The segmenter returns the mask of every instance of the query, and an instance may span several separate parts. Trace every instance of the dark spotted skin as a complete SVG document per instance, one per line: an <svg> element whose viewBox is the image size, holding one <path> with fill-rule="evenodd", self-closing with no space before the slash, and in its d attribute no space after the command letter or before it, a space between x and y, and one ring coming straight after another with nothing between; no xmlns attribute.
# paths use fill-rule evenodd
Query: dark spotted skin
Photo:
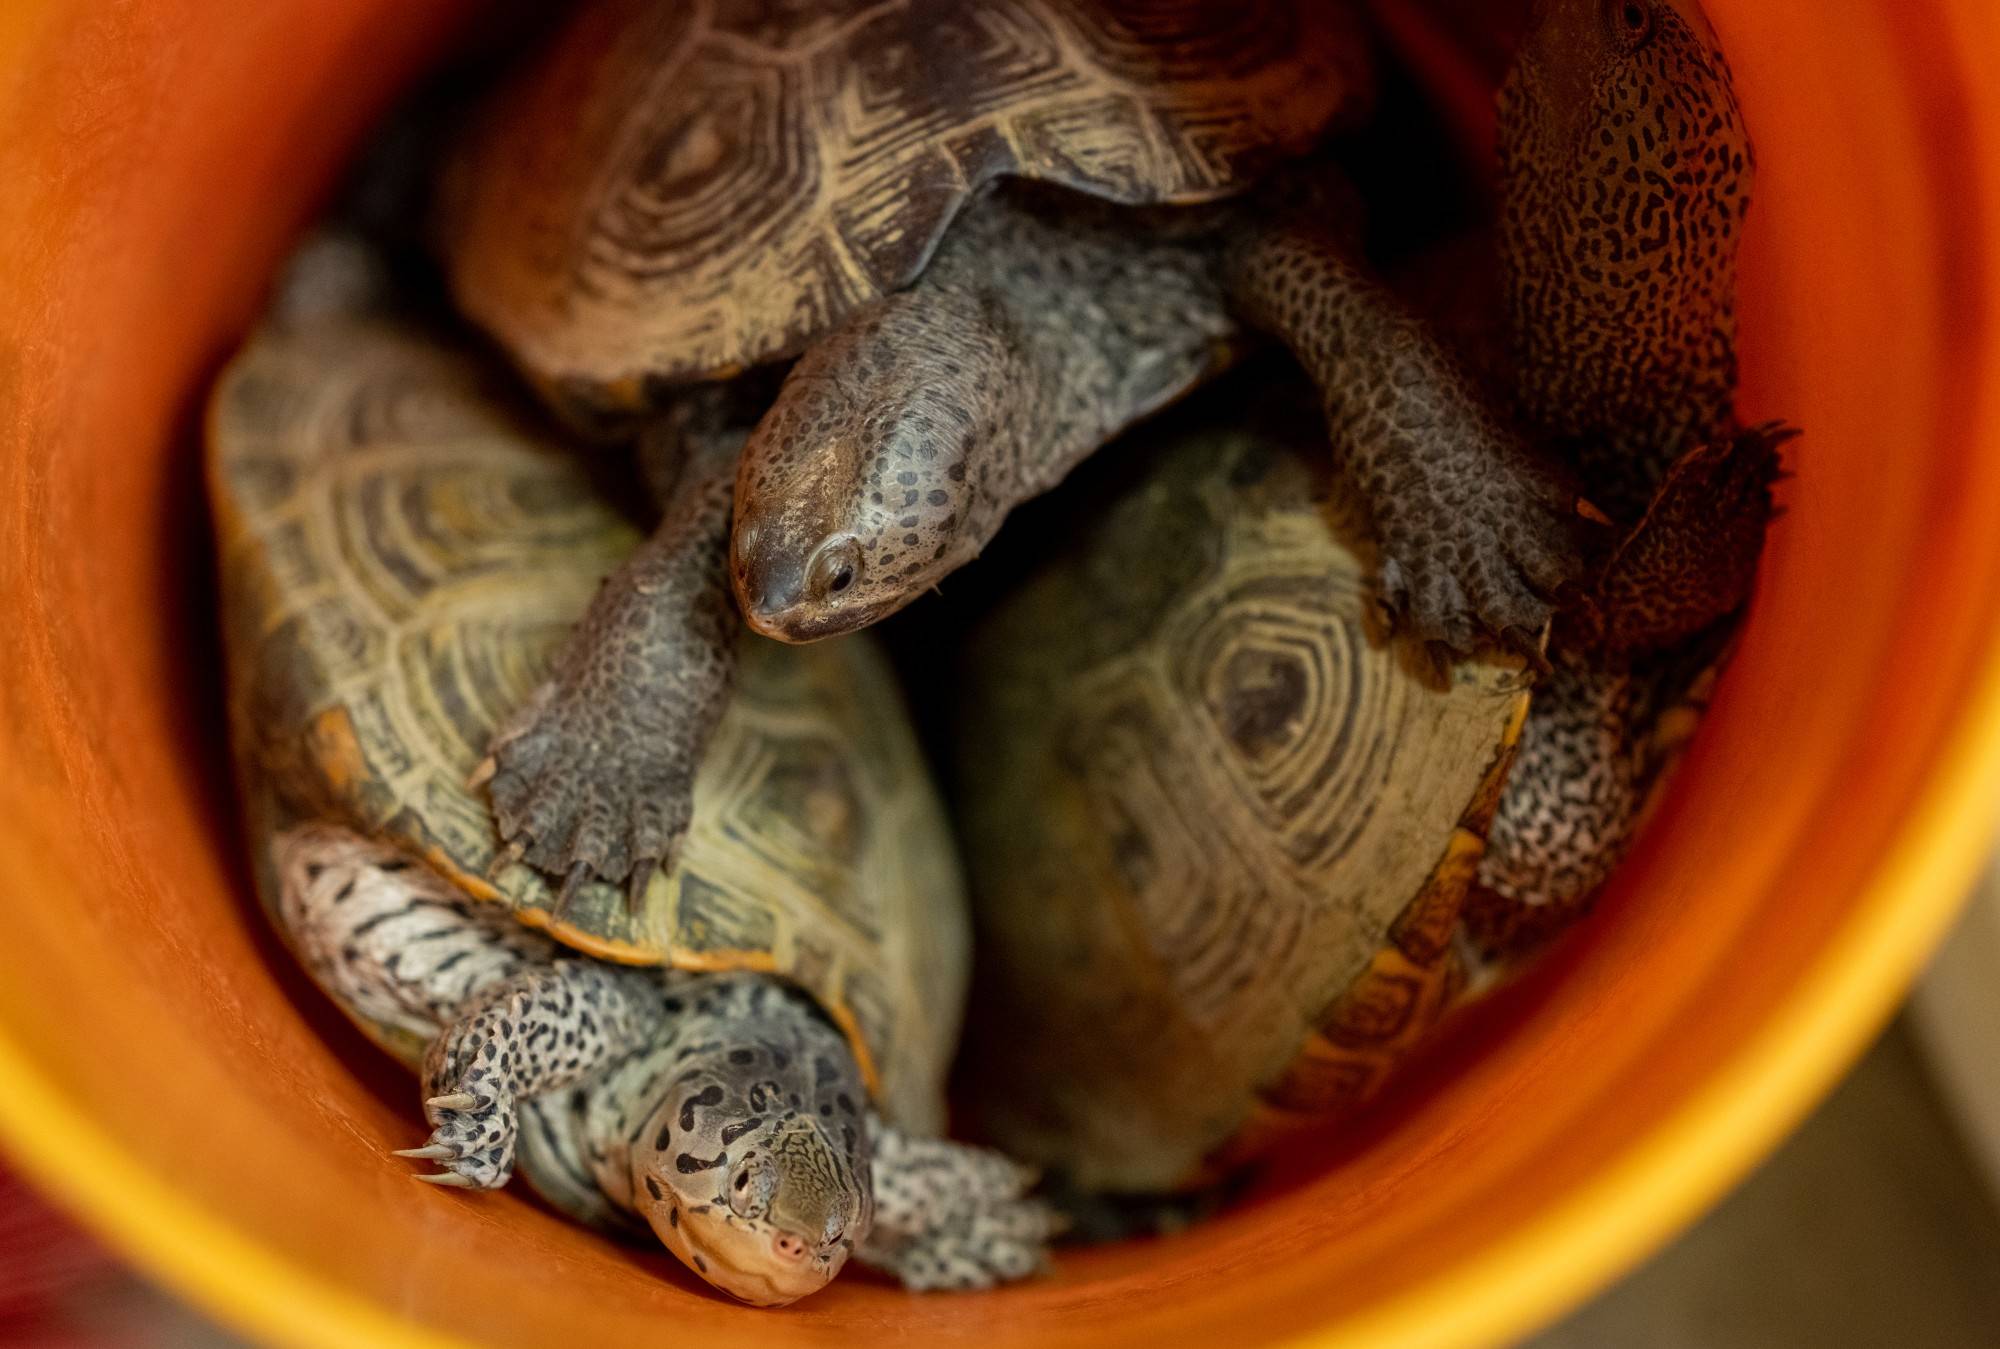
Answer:
<svg viewBox="0 0 2000 1349"><path fill-rule="evenodd" d="M1560 443L1584 471L1593 501L1623 522L1637 518L1670 465L1687 452L1727 434L1736 379L1735 266L1753 183L1754 159L1726 61L1695 0L1634 0L1633 4L1564 0L1548 6L1518 56L1499 97L1500 271L1518 398L1525 423Z"/></svg>
<svg viewBox="0 0 2000 1349"><path fill-rule="evenodd" d="M903 1134L871 1119L875 1172L875 1229L867 1259L913 1288L979 1288L1028 1276L1037 1270L1041 1246L1053 1232L1050 1212L1039 1208L995 1206L987 1196L998 1193L1021 1193L1036 1181L1033 1171L994 1151L974 1154L949 1141Z"/></svg>
<svg viewBox="0 0 2000 1349"><path fill-rule="evenodd" d="M1548 916L1573 916L1579 903L1597 890L1621 859L1642 807L1651 776L1650 744L1643 731L1659 716L1662 690L1648 669L1608 668L1559 658L1551 674L1539 684L1478 875L1481 884L1512 903L1536 908Z"/></svg>
<svg viewBox="0 0 2000 1349"><path fill-rule="evenodd" d="M1798 432L1779 423L1767 423L1694 447L1669 467L1647 510L1597 576L1584 604L1567 616L1558 640L1565 645L1611 653L1642 653L1665 649L1691 638L1733 614L1751 590L1772 511L1772 487L1782 476L1780 450Z"/></svg>
<svg viewBox="0 0 2000 1349"><path fill-rule="evenodd" d="M1385 544L1385 580L1416 636L1468 652L1480 637L1534 633L1550 616L1549 594L1581 569L1574 498L1472 394L1471 382L1438 340L1356 267L1343 243L1264 206L1175 214L1122 212L1036 194L999 192L970 206L916 284L864 311L806 352L746 448L737 492L731 571L744 618L764 635L797 642L853 630L891 614L978 554L1013 506L1054 486L1089 452L1225 364L1247 339L1244 323L1276 332L1298 353L1323 390L1337 453L1378 516Z"/></svg>
<svg viewBox="0 0 2000 1349"><path fill-rule="evenodd" d="M1181 394L1223 362L1234 331L1207 245L1197 238L1134 230L1134 214L1023 192L1002 192L969 206L915 285L870 307L806 351L746 446L737 491L731 571L744 617L763 634L797 642L859 628L889 615L977 555L1015 505L1056 485L1081 459L1133 421Z"/></svg>
<svg viewBox="0 0 2000 1349"><path fill-rule="evenodd" d="M1538 687L1482 866L1469 929L1479 954L1497 960L1521 953L1584 909L1630 845L1652 787L1684 746L1694 699L1751 588L1770 518L1781 445L1795 433L1777 424L1741 429L1734 418L1736 252L1749 202L1753 159L1725 60L1693 0L1553 0L1544 6L1501 93L1499 263L1506 368L1494 373L1520 424L1572 462L1591 500L1616 516L1623 539L1558 623L1552 644L1554 675Z"/></svg>
<svg viewBox="0 0 2000 1349"><path fill-rule="evenodd" d="M1581 569L1586 524L1577 511L1577 494L1491 405L1474 378L1411 311L1405 308L1336 241L1306 226L1244 231L1228 256L1228 274L1237 303L1255 325L1282 335L1323 394L1330 433L1342 466L1371 512L1382 560L1381 597L1403 630L1458 653L1470 653L1484 638L1503 637L1531 649L1554 611L1553 598Z"/></svg>
<svg viewBox="0 0 2000 1349"><path fill-rule="evenodd" d="M500 835L531 864L574 883L594 876L642 890L657 869L671 863L691 817L693 778L733 687L741 623L727 585L726 561L733 482L746 430L738 390L712 386L691 391L647 431L639 460L650 487L661 499L662 515L656 530L604 584L558 656L550 678L494 738L488 762L491 799Z"/></svg>
<svg viewBox="0 0 2000 1349"><path fill-rule="evenodd" d="M500 907L472 901L423 865L342 829L305 825L276 840L280 916L288 939L320 986L362 1024L420 1064L431 1136L414 1154L442 1169L426 1178L468 1189L504 1186L519 1156L538 1192L589 1223L628 1229L637 1219L710 1283L750 1303L783 1304L824 1286L852 1254L919 1287L984 1287L1037 1269L1059 1224L1045 1204L1027 1196L1035 1175L983 1149L902 1134L875 1115L849 1044L802 991L760 973L698 973L614 966L586 960L514 922Z"/></svg>
<svg viewBox="0 0 2000 1349"><path fill-rule="evenodd" d="M570 1087L600 1072L609 1062L657 1035L661 1020L654 988L614 968L573 957L521 971L455 1009L455 1017L433 1043L423 1067L423 1088L433 1132L429 1143L455 1150L439 1164L483 1189L503 1185L513 1171L518 1102ZM437 1101L461 1095L475 1098L471 1104L442 1108Z"/></svg>

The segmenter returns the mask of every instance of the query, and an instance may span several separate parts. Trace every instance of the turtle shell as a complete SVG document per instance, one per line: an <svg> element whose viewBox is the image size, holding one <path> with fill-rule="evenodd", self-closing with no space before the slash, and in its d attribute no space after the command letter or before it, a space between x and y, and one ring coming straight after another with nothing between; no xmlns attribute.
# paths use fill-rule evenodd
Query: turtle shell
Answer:
<svg viewBox="0 0 2000 1349"><path fill-rule="evenodd" d="M1453 936L1529 703L1519 663L1465 663L1442 673L1378 633L1357 511L1335 493L1323 432L1239 410L1230 428L1186 431L1148 462L1144 476L980 624L965 655L958 783L980 961L966 1061L978 1064L971 1097L981 1125L1001 1146L1090 1188L1158 1192L1205 1181L1294 1128L1357 1104L1448 1004L1465 978Z"/></svg>
<svg viewBox="0 0 2000 1349"><path fill-rule="evenodd" d="M675 868L655 878L634 913L611 886L589 885L559 919L547 880L522 864L493 869L501 851L485 800L465 785L497 723L523 703L600 581L638 541L635 529L599 494L573 449L550 435L481 362L412 330L383 323L339 320L257 336L223 376L210 411L209 468L219 539L233 729L251 791L274 798L268 826L324 818L403 844L473 895L510 904L520 918L591 954L624 962L777 973L807 988L846 1031L886 1111L917 1128L941 1124L941 1080L956 1042L968 957L963 893L953 841L889 668L868 640L792 648L746 636L738 688L696 778L692 825Z"/></svg>
<svg viewBox="0 0 2000 1349"><path fill-rule="evenodd" d="M1360 111L1370 100L1368 48L1351 1L1234 0L834 0L830 2L587 0L530 66L500 88L448 166L441 202L441 242L457 299L567 411L589 419L655 402L658 384L717 377L796 351L861 305L915 279L958 210L987 182L1011 174L1130 204L1197 202L1228 195Z"/></svg>

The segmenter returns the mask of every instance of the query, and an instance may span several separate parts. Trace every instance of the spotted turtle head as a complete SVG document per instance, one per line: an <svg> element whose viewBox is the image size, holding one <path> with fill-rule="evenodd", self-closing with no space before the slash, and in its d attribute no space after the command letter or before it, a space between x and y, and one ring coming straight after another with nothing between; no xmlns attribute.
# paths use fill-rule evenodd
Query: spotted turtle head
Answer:
<svg viewBox="0 0 2000 1349"><path fill-rule="evenodd" d="M1559 433L1585 435L1681 415L1700 422L1718 417L1734 381L1734 294L1737 250L1751 192L1755 164L1728 66L1698 0L1541 0L1499 97L1500 260L1520 391L1532 420Z"/></svg>
<svg viewBox="0 0 2000 1349"><path fill-rule="evenodd" d="M785 1083L773 1079L753 1051L744 1049L733 1063L727 1050L703 1056L704 1065L683 1073L666 1093L631 1155L634 1203L666 1247L713 1286L747 1303L764 1306L785 1305L818 1291L836 1276L867 1233L873 1218L871 1173L854 1135L794 1107Z"/></svg>
<svg viewBox="0 0 2000 1349"><path fill-rule="evenodd" d="M740 611L752 629L779 640L802 642L858 630L896 612L975 556L1000 523L982 490L981 451L1007 419L1012 365L1004 345L976 316L956 316L947 303L916 304L900 296L814 346L799 360L744 450L736 493L730 572Z"/></svg>

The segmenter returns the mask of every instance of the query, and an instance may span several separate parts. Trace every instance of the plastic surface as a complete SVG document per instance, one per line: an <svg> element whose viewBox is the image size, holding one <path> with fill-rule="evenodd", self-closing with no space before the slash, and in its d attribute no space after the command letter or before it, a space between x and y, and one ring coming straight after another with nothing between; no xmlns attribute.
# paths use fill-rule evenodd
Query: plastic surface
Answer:
<svg viewBox="0 0 2000 1349"><path fill-rule="evenodd" d="M221 751L205 522L192 434L208 378L257 305L261 284L354 137L449 30L457 5L406 0L14 1L0 9L0 782L0 1135L25 1166L129 1255L243 1330L284 1341L351 1344L616 1342L853 1343L887 1334L982 1345L1307 1339L1322 1346L1495 1343L1583 1296L1670 1234L1770 1147L1878 1027L1970 880L2000 794L2000 372L1994 329L2000 173L2000 13L1985 0L1712 1L1762 155L1746 265L1744 411L1807 427L1752 626L1669 804L1582 940L1435 1056L1362 1127L1291 1167L1244 1207L1173 1239L1067 1257L1052 1278L990 1296L916 1298L858 1276L784 1314L742 1309L702 1292L665 1257L603 1243L516 1198L449 1195L418 1185L388 1149L418 1141L410 1088L288 970L246 891Z"/></svg>

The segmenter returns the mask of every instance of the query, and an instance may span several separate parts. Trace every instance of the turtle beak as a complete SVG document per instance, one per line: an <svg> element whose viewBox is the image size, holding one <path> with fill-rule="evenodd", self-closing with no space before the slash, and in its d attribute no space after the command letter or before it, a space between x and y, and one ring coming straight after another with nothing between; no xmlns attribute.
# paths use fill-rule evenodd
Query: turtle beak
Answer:
<svg viewBox="0 0 2000 1349"><path fill-rule="evenodd" d="M781 550L760 554L752 547L739 543L733 551L732 577L739 608L752 627L768 636L783 636L782 632L770 629L783 626L780 621L786 613L798 607L803 598L805 569Z"/></svg>

